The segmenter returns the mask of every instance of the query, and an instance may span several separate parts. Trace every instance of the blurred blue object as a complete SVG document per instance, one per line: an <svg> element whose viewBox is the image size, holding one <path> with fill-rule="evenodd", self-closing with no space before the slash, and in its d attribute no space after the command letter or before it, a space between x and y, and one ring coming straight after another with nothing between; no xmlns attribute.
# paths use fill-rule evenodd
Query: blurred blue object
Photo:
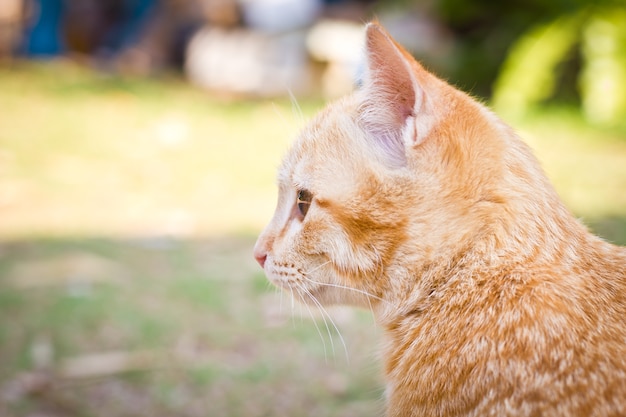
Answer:
<svg viewBox="0 0 626 417"><path fill-rule="evenodd" d="M110 27L104 37L99 53L105 57L110 54L112 55L137 42L147 25L157 4L157 0L125 0L121 2L122 7L120 15L117 20Z"/></svg>
<svg viewBox="0 0 626 417"><path fill-rule="evenodd" d="M87 31L73 32L79 33L83 40L91 38L96 40L96 45L88 45L104 57L112 56L137 41L145 29L159 0L101 0L90 3L93 7L89 8L81 7L80 0L28 0L33 11L31 22L26 28L22 45L20 49L23 54L30 57L53 57L63 53L75 46L67 42L65 37L69 28L75 27L76 19L86 18L91 23L98 23ZM98 16L84 16L85 10ZM94 52L92 49L80 52Z"/></svg>
<svg viewBox="0 0 626 417"><path fill-rule="evenodd" d="M24 40L22 50L24 54L35 57L53 57L63 52L65 48L61 32L63 12L63 0L34 0L34 20L31 26L27 30Z"/></svg>

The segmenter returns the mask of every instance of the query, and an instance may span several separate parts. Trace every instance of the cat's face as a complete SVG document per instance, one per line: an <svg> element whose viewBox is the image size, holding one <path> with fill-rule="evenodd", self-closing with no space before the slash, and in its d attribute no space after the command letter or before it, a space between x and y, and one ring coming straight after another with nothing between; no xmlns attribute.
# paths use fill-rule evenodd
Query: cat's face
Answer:
<svg viewBox="0 0 626 417"><path fill-rule="evenodd" d="M377 25L369 25L366 35L369 76L362 90L331 105L316 117L300 135L286 156L278 174L279 198L274 217L256 242L255 255L270 281L305 302L342 303L370 306L385 298L392 288L397 294L399 286L412 284L389 278L402 275L402 271L448 250L473 231L468 213L475 218L480 216L471 203L486 193L478 173L487 171L472 168L471 151L450 138L461 137L457 129L465 129L464 123L459 124L450 112L464 111L466 97L425 71ZM471 103L468 112L481 112ZM472 181L471 193L465 184Z"/></svg>
<svg viewBox="0 0 626 417"><path fill-rule="evenodd" d="M401 174L385 176L386 169L360 126L358 102L353 97L334 104L316 118L301 134L285 158L278 174L279 195L277 207L273 218L257 242L255 253L272 283L293 293L304 301L313 302L313 298L324 303L338 302L365 305L371 301L365 294L369 294L375 299L381 297L384 290L376 279L398 245L404 241L406 215L401 214L389 216L395 209L389 206L402 196L405 179Z"/></svg>

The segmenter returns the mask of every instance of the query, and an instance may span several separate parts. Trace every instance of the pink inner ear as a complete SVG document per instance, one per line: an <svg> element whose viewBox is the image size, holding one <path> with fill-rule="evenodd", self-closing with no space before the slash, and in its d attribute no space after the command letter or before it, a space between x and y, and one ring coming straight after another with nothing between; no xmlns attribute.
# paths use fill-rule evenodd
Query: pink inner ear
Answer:
<svg viewBox="0 0 626 417"><path fill-rule="evenodd" d="M398 103L396 111L400 117L401 122L402 126L410 116L415 116L415 111L413 107L415 104L415 94L412 94L412 100L409 102L402 102ZM413 87L409 86L410 89L413 93Z"/></svg>
<svg viewBox="0 0 626 417"><path fill-rule="evenodd" d="M403 132L408 118L415 115L417 92L418 85L412 72L411 64L407 59L408 53L404 52L382 28L375 24L370 24L367 29L366 36L368 75L363 89L364 97L361 108L361 118L365 128L375 140L382 151L386 153L387 159L395 166L402 166L406 164L405 145Z"/></svg>
<svg viewBox="0 0 626 417"><path fill-rule="evenodd" d="M384 154L382 155L384 158L386 163L392 168L400 168L407 165L406 153L402 136L394 133L381 131L380 133L372 132L372 136L376 139L378 146Z"/></svg>

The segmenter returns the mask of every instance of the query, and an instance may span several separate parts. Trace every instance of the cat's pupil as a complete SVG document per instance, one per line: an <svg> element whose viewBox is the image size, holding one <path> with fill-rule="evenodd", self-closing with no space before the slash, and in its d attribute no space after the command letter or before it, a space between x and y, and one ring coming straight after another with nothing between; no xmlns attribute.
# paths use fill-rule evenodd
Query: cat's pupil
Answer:
<svg viewBox="0 0 626 417"><path fill-rule="evenodd" d="M300 214L304 219L310 207L313 198L312 193L307 190L301 189L303 190L298 190L297 203L298 210Z"/></svg>

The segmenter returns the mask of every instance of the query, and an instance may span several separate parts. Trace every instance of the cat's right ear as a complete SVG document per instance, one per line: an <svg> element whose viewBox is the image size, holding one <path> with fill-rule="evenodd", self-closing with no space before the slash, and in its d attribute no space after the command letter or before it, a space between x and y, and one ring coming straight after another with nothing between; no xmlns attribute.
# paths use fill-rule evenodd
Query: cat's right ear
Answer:
<svg viewBox="0 0 626 417"><path fill-rule="evenodd" d="M375 140L391 164L397 167L406 165L406 148L419 145L427 132L416 124L417 115L426 122L429 118L423 105L425 100L424 91L419 82L417 73L426 71L411 56L408 52L395 42L391 36L377 23L369 23L366 28L366 53L367 65L362 91L362 99L360 109L360 119L365 129Z"/></svg>

